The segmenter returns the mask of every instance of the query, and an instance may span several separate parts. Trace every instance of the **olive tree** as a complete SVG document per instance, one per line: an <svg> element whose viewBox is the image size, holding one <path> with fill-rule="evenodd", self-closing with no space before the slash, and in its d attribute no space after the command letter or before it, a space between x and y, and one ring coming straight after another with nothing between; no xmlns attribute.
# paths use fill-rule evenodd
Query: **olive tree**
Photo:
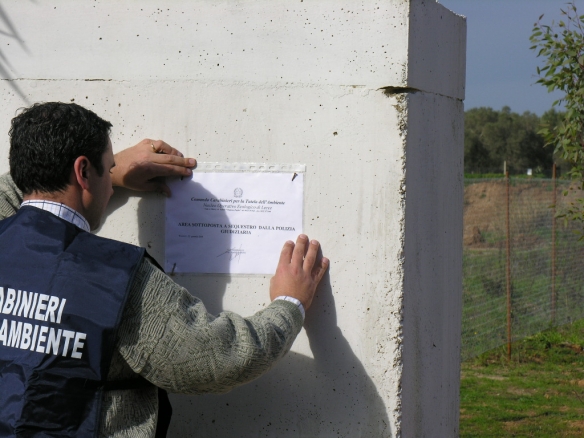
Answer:
<svg viewBox="0 0 584 438"><path fill-rule="evenodd" d="M546 87L549 92L559 91L564 95L551 106L563 105L564 110L561 118L555 126L546 125L538 132L544 137L546 144L554 147L556 154L572 165L568 173L577 183L579 189L584 189L584 15L579 15L575 3L571 2L561 9L562 17L560 21L547 24L542 23L543 14L535 24L530 38L532 49L537 51L537 56L542 58L543 66L537 68L539 79L536 81ZM576 219L584 221L584 198L574 203L562 215L567 219Z"/></svg>

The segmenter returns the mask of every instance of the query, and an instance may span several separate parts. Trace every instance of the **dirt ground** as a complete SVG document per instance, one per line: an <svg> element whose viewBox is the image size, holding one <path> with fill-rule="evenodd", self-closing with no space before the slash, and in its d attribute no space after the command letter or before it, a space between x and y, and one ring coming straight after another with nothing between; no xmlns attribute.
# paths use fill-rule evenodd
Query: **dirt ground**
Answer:
<svg viewBox="0 0 584 438"><path fill-rule="evenodd" d="M504 179L466 183L464 194L464 222L463 241L465 246L478 249L498 246L506 239L506 199L507 187ZM512 238L515 243L534 244L540 239L546 227L551 230L554 211L552 207L554 202L552 180L517 180L511 179L509 189L510 225ZM569 188L568 182L558 181L556 192L557 212L579 197L584 197L584 193L578 190L568 190L568 196L564 196L563 192Z"/></svg>

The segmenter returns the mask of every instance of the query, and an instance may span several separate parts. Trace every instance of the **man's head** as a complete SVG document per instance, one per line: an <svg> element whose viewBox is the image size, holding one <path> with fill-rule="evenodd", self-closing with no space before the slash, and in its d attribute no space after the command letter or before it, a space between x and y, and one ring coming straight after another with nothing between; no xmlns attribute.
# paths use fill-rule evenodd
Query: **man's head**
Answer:
<svg viewBox="0 0 584 438"><path fill-rule="evenodd" d="M34 192L51 193L62 191L70 184L71 173L76 159L81 156L85 156L100 175L104 172L102 157L109 144L109 132L112 125L91 111L73 103L48 102L34 105L22 111L19 115L12 119L10 133L10 173L16 185L26 195Z"/></svg>
<svg viewBox="0 0 584 438"><path fill-rule="evenodd" d="M75 104L53 103L45 103L34 105L24 110L12 120L10 132L10 173L16 185L23 191L25 198L48 199L64 203L82 214L93 229L97 228L113 191L110 172L115 164L109 134L112 125L99 117L93 112Z"/></svg>

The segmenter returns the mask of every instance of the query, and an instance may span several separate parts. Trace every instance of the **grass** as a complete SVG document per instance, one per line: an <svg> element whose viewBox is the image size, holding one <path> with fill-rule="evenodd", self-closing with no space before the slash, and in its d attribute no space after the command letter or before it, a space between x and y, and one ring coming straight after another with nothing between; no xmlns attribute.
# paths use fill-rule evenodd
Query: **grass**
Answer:
<svg viewBox="0 0 584 438"><path fill-rule="evenodd" d="M506 339L506 255L504 246L490 244L495 237L486 234L485 242L489 247L469 250L465 248L463 255L463 307L462 330L462 357L466 359L501 345ZM548 327L551 317L551 246L527 243L513 248L511 265L512 323L513 337L517 339L536 333ZM557 245L556 297L556 321L561 324L584 318L584 275L581 268L581 261L584 257L584 246L576 242L568 231L558 232Z"/></svg>
<svg viewBox="0 0 584 438"><path fill-rule="evenodd" d="M507 360L506 347L501 347L462 363L461 390L460 437L584 437L584 319L557 329L550 329L513 344L511 361Z"/></svg>

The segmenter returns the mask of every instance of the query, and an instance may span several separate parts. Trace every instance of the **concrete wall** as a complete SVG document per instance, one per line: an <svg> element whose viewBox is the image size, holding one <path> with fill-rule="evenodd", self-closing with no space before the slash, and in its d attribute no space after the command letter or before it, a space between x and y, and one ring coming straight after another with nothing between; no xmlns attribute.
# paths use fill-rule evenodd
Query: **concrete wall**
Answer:
<svg viewBox="0 0 584 438"><path fill-rule="evenodd" d="M160 138L200 161L254 161L306 163L305 233L319 239L332 264L291 353L267 375L226 395L174 396L175 415L169 436L370 436L457 436L461 293L462 150L465 46L465 21L432 0L355 0L288 1L178 0L172 2L4 0L0 5L0 71L3 104L0 110L0 132L6 133L16 109L37 101L73 101L89 107L114 124L112 140L117 151L146 137ZM145 246L160 261L163 255L163 197L155 194L140 195L117 189L99 234ZM266 305L269 277L182 276L174 278L206 302L211 313L226 309L249 315ZM7 135L0 144L0 171L7 170Z"/></svg>

